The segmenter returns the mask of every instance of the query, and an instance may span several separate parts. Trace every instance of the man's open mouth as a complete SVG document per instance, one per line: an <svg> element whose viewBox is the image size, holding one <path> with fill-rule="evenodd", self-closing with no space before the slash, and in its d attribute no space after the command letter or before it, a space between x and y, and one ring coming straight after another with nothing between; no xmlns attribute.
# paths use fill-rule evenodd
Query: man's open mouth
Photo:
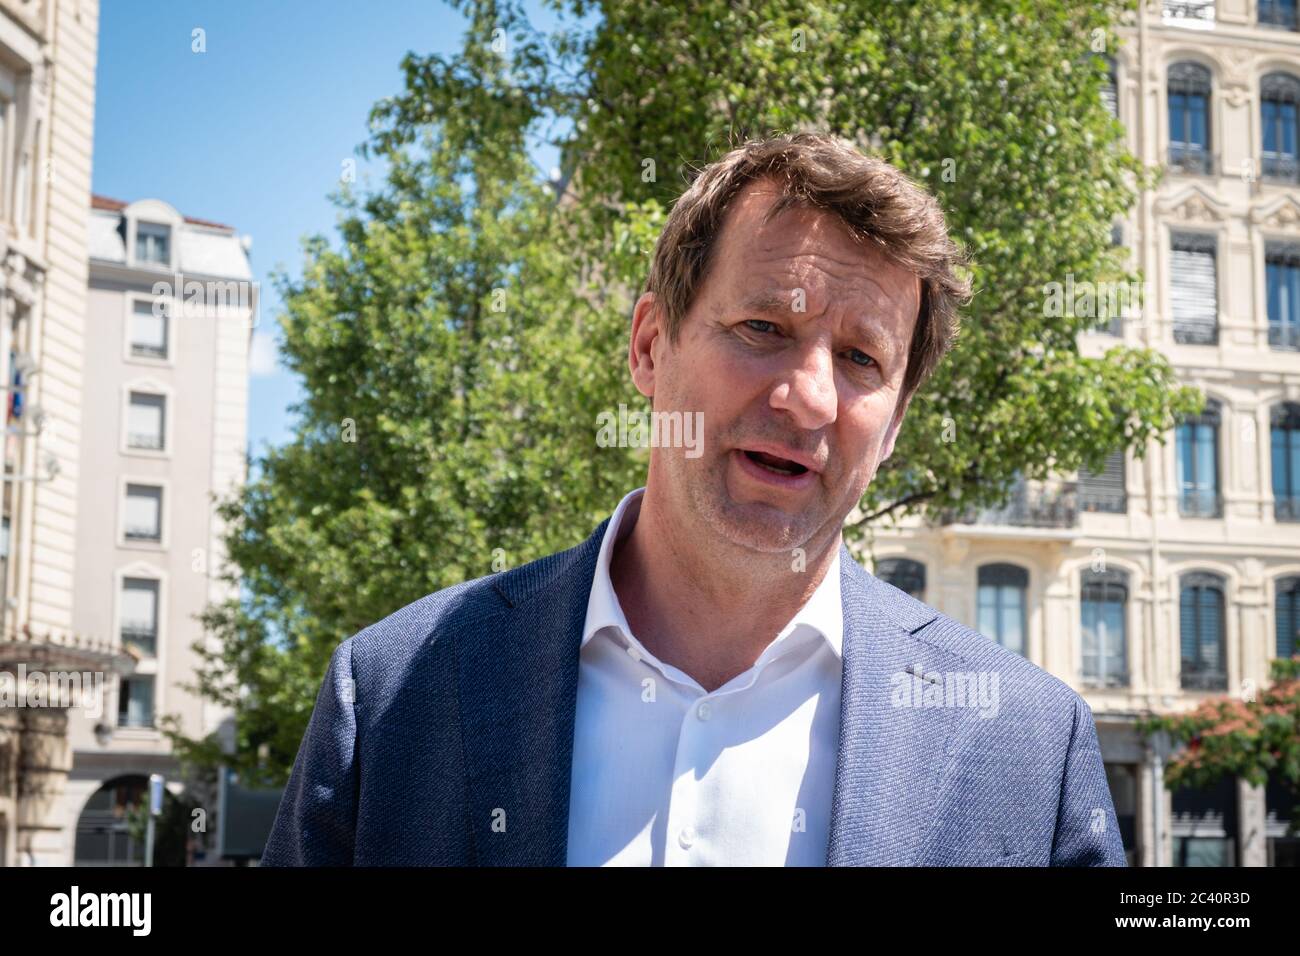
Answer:
<svg viewBox="0 0 1300 956"><path fill-rule="evenodd" d="M775 473L790 476L800 475L808 471L806 467L796 462L762 452L745 450L744 453L750 460Z"/></svg>

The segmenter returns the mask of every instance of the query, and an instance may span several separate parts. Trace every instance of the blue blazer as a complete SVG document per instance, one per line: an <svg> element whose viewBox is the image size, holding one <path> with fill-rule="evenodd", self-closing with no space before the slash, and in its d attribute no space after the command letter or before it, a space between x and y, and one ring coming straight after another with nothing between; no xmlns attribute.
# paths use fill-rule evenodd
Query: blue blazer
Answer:
<svg viewBox="0 0 1300 956"><path fill-rule="evenodd" d="M261 861L263 865L565 865L579 647L594 570L607 519L583 544L512 570L473 580L426 596L342 642L332 656ZM841 719L827 864L893 866L1126 865L1090 708L1075 691L1034 664L869 574L840 546L844 632ZM997 711L955 705L961 698L946 696L950 674L997 674Z"/></svg>

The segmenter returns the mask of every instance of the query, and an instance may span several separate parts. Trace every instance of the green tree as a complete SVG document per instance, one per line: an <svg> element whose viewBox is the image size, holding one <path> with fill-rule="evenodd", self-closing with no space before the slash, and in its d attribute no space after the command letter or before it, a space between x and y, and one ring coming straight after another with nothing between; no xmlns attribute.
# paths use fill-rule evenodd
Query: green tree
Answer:
<svg viewBox="0 0 1300 956"><path fill-rule="evenodd" d="M1300 656L1272 660L1269 686L1261 690L1252 688L1240 697L1226 696L1207 699L1188 714L1147 717L1137 723L1138 731L1148 738L1163 732L1180 747L1165 764L1164 784L1168 790L1206 788L1223 779L1241 778L1258 787L1272 781L1281 785L1289 794L1291 809L1288 834L1300 834Z"/></svg>
<svg viewBox="0 0 1300 956"><path fill-rule="evenodd" d="M628 449L595 449L594 415L623 403L644 408L625 371L628 318L667 208L685 186L684 169L708 162L744 136L813 127L847 136L895 163L941 197L955 236L971 249L976 293L957 350L913 403L895 453L862 502L869 519L998 502L1017 474L1032 478L1100 463L1113 448L1144 449L1200 403L1157 353L1118 346L1101 359L1080 356L1077 333L1108 315L1055 316L1044 304L1049 283L1132 281L1109 242L1111 225L1151 178L1123 148L1120 128L1101 104L1101 52L1117 43L1110 26L1128 5L1111 2L865 2L850 4L731 0L680 4L551 2L560 24L545 34L532 27L519 2L455 3L469 21L463 48L454 57L407 55L402 93L375 106L368 150L388 164L386 185L366 197L340 192L339 246L312 237L300 281L282 279L284 359L306 386L293 440L263 456L259 476L223 507L230 558L242 573L242 597L204 615L220 649L206 650L197 688L239 714L235 766L249 778L284 779L302 737L329 654L343 638L432 590L511 565L578 543L643 476L645 456ZM541 183L527 156L541 140L561 149L564 190ZM214 759L213 746L171 735L195 760ZM848 530L851 540L869 530L866 519Z"/></svg>

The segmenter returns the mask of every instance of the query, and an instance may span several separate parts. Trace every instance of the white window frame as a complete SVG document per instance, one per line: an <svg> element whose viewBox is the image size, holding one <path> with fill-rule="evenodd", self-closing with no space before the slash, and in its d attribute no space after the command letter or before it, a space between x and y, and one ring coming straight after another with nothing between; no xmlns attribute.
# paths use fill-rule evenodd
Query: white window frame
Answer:
<svg viewBox="0 0 1300 956"><path fill-rule="evenodd" d="M167 296L154 296L148 293L128 292L124 297L122 357L125 362L144 366L174 368L176 366L177 334L180 323L176 320L178 311L174 298ZM166 326L166 336L167 348L165 357L156 357L136 354L132 351L135 310L137 303L144 302L152 306L154 302L162 299L167 309Z"/></svg>
<svg viewBox="0 0 1300 956"><path fill-rule="evenodd" d="M120 704L121 686L119 682L111 713L111 719L105 719L114 729L114 736L126 740L162 740L162 733L156 726L160 715L165 713L165 683L162 678L166 671L167 647L168 575L165 570L148 562L136 561L114 570L112 618L115 642L120 628L121 594L125 577L157 580L159 589L157 638L154 657L140 659L132 673L124 676L152 677L154 681L153 703L155 728L124 727L117 723ZM166 507L166 490L164 490L164 507ZM134 480L130 483L147 483Z"/></svg>
<svg viewBox="0 0 1300 956"><path fill-rule="evenodd" d="M172 454L175 412L174 389L154 379L138 379L123 384L121 393L119 449L120 453L128 456L170 459ZM164 399L163 426L163 449L153 449L134 447L129 444L130 397L132 393L160 396Z"/></svg>
<svg viewBox="0 0 1300 956"><path fill-rule="evenodd" d="M160 551L169 549L170 527L171 488L169 479L154 476L124 475L119 477L117 501L118 511L116 536L119 547L132 550ZM128 485L140 485L159 489L162 498L159 510L160 531L159 540L153 541L127 538L125 517Z"/></svg>

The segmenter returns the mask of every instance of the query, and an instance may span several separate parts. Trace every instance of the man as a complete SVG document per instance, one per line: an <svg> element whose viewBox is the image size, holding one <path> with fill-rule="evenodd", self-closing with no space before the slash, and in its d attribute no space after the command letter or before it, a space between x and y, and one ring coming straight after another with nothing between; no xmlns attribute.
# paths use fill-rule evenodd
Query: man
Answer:
<svg viewBox="0 0 1300 956"><path fill-rule="evenodd" d="M895 169L833 137L800 134L747 143L704 170L676 204L655 250L646 290L635 305L628 348L631 376L656 413L703 422L702 444L655 442L646 479L586 541L569 551L430 595L346 640L333 655L262 860L266 865L784 865L1124 865L1124 856L1090 710L1075 691L1022 658L865 572L842 544L841 528L894 444L910 400L953 342L956 309L970 292L936 200Z"/></svg>

